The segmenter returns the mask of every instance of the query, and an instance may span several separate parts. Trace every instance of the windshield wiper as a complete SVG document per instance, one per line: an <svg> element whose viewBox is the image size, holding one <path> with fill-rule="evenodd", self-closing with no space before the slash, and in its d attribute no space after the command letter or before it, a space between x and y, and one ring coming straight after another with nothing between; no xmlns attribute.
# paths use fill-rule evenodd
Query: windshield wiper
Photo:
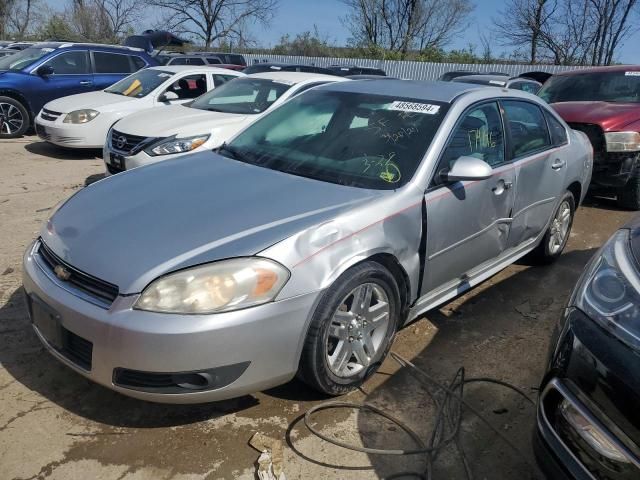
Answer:
<svg viewBox="0 0 640 480"><path fill-rule="evenodd" d="M243 155L239 151L236 147L229 145L225 142L217 149L217 153L229 158L240 161L246 161ZM231 155L226 155L221 152L226 152Z"/></svg>

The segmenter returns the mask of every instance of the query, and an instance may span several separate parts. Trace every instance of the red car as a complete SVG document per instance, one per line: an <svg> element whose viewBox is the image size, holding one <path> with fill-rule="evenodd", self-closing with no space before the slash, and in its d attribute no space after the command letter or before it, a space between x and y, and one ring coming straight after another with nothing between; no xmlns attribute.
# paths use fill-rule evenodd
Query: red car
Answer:
<svg viewBox="0 0 640 480"><path fill-rule="evenodd" d="M619 206L636 210L640 209L640 66L617 66L613 67L600 67L573 71L555 75L548 80L539 92L539 96L546 100L573 129L582 131L589 137L594 149L594 164L591 188L594 193L616 195Z"/></svg>

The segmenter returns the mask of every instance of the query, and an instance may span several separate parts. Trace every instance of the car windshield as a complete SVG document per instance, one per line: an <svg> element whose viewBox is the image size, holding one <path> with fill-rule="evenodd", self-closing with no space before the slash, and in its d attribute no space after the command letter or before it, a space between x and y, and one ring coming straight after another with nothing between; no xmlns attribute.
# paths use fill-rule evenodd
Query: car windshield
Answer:
<svg viewBox="0 0 640 480"><path fill-rule="evenodd" d="M24 69L36 61L54 50L53 48L28 48L12 55L0 58L0 71L16 71Z"/></svg>
<svg viewBox="0 0 640 480"><path fill-rule="evenodd" d="M190 107L209 111L242 114L258 114L263 112L267 109L284 93L292 86L293 82L255 78L243 78L230 81L195 100Z"/></svg>
<svg viewBox="0 0 640 480"><path fill-rule="evenodd" d="M640 71L617 71L615 72L607 72L585 73L553 76L547 81L539 92L539 96L549 103L579 101L595 101L640 103Z"/></svg>
<svg viewBox="0 0 640 480"><path fill-rule="evenodd" d="M143 98L176 74L168 71L152 69L143 69L121 80L105 90L105 92L131 97L138 98Z"/></svg>
<svg viewBox="0 0 640 480"><path fill-rule="evenodd" d="M395 189L404 185L412 178L444 117L449 104L430 101L358 93L311 90L289 101L242 132L230 144L221 146L219 153L230 158L275 170L328 182L363 188L380 189Z"/></svg>

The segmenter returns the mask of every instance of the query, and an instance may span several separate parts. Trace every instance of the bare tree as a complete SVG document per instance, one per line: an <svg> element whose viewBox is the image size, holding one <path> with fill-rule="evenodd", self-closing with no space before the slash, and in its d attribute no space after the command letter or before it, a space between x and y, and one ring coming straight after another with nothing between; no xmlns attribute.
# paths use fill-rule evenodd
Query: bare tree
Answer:
<svg viewBox="0 0 640 480"><path fill-rule="evenodd" d="M149 0L149 4L160 8L167 13L165 24L169 28L191 35L203 41L207 49L215 41L229 41L233 39L241 39L246 29L247 22L254 22L268 24L276 12L278 5L278 0Z"/></svg>
<svg viewBox="0 0 640 480"><path fill-rule="evenodd" d="M10 13L14 5L15 0L0 0L0 39L6 38L7 34L8 18L9 20Z"/></svg>
<svg viewBox="0 0 640 480"><path fill-rule="evenodd" d="M639 29L637 22L632 22L632 17L638 14L638 0L589 0L592 21L595 26L591 59L591 65L609 65L613 62L616 49L633 33Z"/></svg>
<svg viewBox="0 0 640 480"><path fill-rule="evenodd" d="M467 18L473 7L469 0L342 0L349 9L349 13L341 20L351 32L353 43L359 46L382 48L399 53L403 56L411 49L423 50L442 47L450 43L453 37L467 26Z"/></svg>

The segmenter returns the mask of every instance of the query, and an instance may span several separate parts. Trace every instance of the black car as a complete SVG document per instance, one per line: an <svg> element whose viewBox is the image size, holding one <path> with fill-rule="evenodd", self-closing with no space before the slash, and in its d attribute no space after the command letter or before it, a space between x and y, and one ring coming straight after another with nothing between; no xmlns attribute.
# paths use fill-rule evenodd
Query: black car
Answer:
<svg viewBox="0 0 640 480"><path fill-rule="evenodd" d="M382 69L367 67L351 66L347 66L333 65L326 68L334 75L342 76L363 75L369 75L386 76L386 72Z"/></svg>
<svg viewBox="0 0 640 480"><path fill-rule="evenodd" d="M328 69L311 65L292 64L269 62L264 62L260 63L256 63L243 69L243 73L248 74L268 72L286 71L287 72L295 72L316 73L330 75L334 75L334 73Z"/></svg>
<svg viewBox="0 0 640 480"><path fill-rule="evenodd" d="M536 456L543 470L553 479L588 479L625 480L640 479L640 216L613 235L588 264L577 285L555 333L548 369L541 385L534 442Z"/></svg>

